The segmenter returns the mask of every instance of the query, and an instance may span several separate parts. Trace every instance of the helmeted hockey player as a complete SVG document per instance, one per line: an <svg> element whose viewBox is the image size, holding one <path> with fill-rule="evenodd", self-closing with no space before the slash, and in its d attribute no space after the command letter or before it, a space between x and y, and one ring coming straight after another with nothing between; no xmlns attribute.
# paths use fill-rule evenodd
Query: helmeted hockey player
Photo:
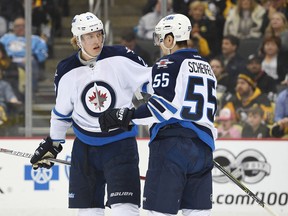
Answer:
<svg viewBox="0 0 288 216"><path fill-rule="evenodd" d="M122 129L117 129L107 133L100 130L98 118L101 113L109 108L118 107L127 107L132 108L132 98L134 93L143 83L147 83L152 69L147 67L144 61L132 51L123 46L104 46L105 34L102 21L93 14L89 12L74 16L71 30L73 34L71 41L72 45L80 48L78 52L63 60L58 64L55 76L56 104L51 113L51 120L50 135L40 143L31 160L34 169L41 167L49 168L54 165L43 158L48 157L56 158L57 154L61 152L67 130L72 125L76 138L73 145L69 182L69 208L79 208L78 216L104 215L104 207L105 185L107 185L107 206L111 207L112 216L139 216L140 196L139 159L136 141L137 127L133 126L129 132Z"/></svg>
<svg viewBox="0 0 288 216"><path fill-rule="evenodd" d="M167 15L160 21L155 28L154 38L155 44L161 47L164 56L157 61L152 70L151 85L153 89L151 97L148 102L135 110L127 108L109 109L100 116L99 120L102 131L107 131L118 126L127 130L131 127L131 119L134 124L150 125L149 164L144 189L143 208L148 210L148 216L176 215L181 208L184 216L207 216L211 214L212 202L212 178L211 171L213 167L213 161L212 152L215 148L214 143L217 134L213 123L217 107L216 96L216 89L217 81L209 63L198 54L197 50L186 48L192 26L188 18L181 14ZM120 120L119 115L120 109L122 113Z"/></svg>

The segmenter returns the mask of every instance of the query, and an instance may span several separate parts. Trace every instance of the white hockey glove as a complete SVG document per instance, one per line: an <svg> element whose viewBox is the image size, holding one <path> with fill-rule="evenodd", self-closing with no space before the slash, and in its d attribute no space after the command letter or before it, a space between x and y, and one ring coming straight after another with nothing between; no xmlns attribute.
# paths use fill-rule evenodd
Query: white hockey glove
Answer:
<svg viewBox="0 0 288 216"><path fill-rule="evenodd" d="M49 136L45 139L43 139L39 145L39 147L35 150L34 154L31 159L30 162L32 165L33 169L38 169L39 167L43 167L49 169L54 165L54 163L44 158L56 158L58 153L60 153L61 152L63 148L60 142L53 142Z"/></svg>

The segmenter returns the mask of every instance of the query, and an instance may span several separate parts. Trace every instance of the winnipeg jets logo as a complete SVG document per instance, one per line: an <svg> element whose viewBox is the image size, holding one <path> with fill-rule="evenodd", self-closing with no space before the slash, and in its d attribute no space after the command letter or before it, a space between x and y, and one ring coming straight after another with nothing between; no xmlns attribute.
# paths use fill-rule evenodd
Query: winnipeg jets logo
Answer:
<svg viewBox="0 0 288 216"><path fill-rule="evenodd" d="M96 81L98 82L93 82L87 85L84 89L82 93L81 100L84 107L88 114L95 117L99 117L101 113L109 108L115 107L114 106L116 101L115 96L115 92L110 85L104 82L100 82Z"/></svg>
<svg viewBox="0 0 288 216"><path fill-rule="evenodd" d="M89 97L90 102L95 105L95 109L99 108L101 111L101 107L104 107L104 105L103 105L106 100L107 97L105 92L105 94L100 93L102 92L100 91L95 92L97 91L95 91L91 97Z"/></svg>
<svg viewBox="0 0 288 216"><path fill-rule="evenodd" d="M167 68L169 64L175 63L171 61L168 60L170 59L161 59L160 61L155 64L157 64L157 68Z"/></svg>
<svg viewBox="0 0 288 216"><path fill-rule="evenodd" d="M97 86L95 82L94 85L95 91L93 91L93 95L89 96L88 95L90 103L94 105L95 107L95 109L97 109L101 110L101 107L104 107L104 102L106 101L107 97L107 93L101 93L101 91L97 89Z"/></svg>

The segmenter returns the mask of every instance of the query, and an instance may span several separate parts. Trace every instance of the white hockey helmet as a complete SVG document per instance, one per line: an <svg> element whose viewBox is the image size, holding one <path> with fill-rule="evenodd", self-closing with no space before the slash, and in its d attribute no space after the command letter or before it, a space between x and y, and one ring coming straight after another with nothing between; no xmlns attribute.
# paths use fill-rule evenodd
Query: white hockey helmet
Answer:
<svg viewBox="0 0 288 216"><path fill-rule="evenodd" d="M103 24L101 20L91 12L87 12L79 15L75 15L72 21L72 24L71 31L74 36L79 37L84 34L101 30L103 31Z"/></svg>
<svg viewBox="0 0 288 216"><path fill-rule="evenodd" d="M153 36L154 40L154 44L159 46L161 42L163 42L164 39L166 34L172 33L176 42L189 40L192 27L191 23L188 17L182 14L171 14L161 19L157 25L156 25L154 34Z"/></svg>

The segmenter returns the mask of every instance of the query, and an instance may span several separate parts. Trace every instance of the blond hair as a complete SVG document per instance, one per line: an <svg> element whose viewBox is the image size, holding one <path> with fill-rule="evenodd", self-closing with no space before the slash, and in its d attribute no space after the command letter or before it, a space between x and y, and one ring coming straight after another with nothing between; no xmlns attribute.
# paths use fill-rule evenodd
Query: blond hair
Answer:
<svg viewBox="0 0 288 216"><path fill-rule="evenodd" d="M70 41L70 42L73 47L73 49L77 50L81 47L78 46L78 43L76 37L75 36L71 38Z"/></svg>
<svg viewBox="0 0 288 216"><path fill-rule="evenodd" d="M208 5L208 3L197 0L195 1L190 2L189 6L189 10L191 10L195 8L202 7L203 9L204 14L202 15L206 15L210 20L214 20L216 18L212 15L214 14L209 10ZM191 14L188 15L191 16Z"/></svg>
<svg viewBox="0 0 288 216"><path fill-rule="evenodd" d="M286 16L281 12L274 12L271 17L273 17L275 15L279 15L282 20L284 25L283 26L280 31L281 32L285 31L283 30L288 30L288 22ZM272 28L271 21L270 21L266 29L265 30L265 37L274 36L280 36L278 35L277 35L274 29Z"/></svg>

